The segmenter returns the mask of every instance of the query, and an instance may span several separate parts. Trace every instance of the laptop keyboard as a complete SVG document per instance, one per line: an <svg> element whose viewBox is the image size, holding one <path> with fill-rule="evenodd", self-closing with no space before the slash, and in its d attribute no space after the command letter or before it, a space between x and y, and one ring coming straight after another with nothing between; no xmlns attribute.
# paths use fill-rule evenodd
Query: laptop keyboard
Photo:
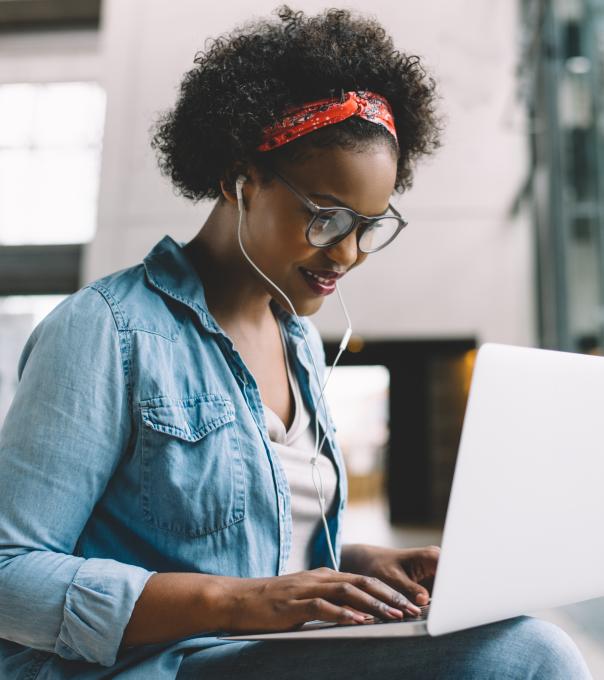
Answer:
<svg viewBox="0 0 604 680"><path fill-rule="evenodd" d="M430 603L422 606L418 605L421 611L419 615L415 616L405 613L403 620L393 619L382 619L377 617L367 615L365 622L361 625L373 624L371 623L408 623L412 622L423 621L427 619L430 607Z"/></svg>
<svg viewBox="0 0 604 680"><path fill-rule="evenodd" d="M388 623L410 623L426 620L429 612L430 604L419 606L421 613L417 616L406 614L402 620L398 619L381 619L378 617L367 615L364 623L360 624L342 624L317 620L309 622L303 625L302 630L315 629L331 627L365 625Z"/></svg>

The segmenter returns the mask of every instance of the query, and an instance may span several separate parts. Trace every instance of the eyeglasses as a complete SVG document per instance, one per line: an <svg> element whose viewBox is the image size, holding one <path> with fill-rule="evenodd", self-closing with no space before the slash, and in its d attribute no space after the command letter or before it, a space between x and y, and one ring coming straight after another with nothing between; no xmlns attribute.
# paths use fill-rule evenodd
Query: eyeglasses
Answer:
<svg viewBox="0 0 604 680"><path fill-rule="evenodd" d="M373 253L383 248L390 243L408 223L392 205L388 206L391 213L371 217L362 215L349 208L341 206L327 207L319 206L299 191L286 179L272 169L273 174L301 200L312 214L306 230L306 238L313 247L323 248L333 246L344 239L360 224L357 234L357 243L360 251L366 253Z"/></svg>

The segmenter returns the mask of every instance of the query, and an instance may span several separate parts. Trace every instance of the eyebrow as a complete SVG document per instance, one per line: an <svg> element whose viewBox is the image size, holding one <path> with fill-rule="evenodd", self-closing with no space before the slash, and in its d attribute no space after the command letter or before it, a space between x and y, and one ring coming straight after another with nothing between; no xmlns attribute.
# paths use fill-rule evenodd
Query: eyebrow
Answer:
<svg viewBox="0 0 604 680"><path fill-rule="evenodd" d="M336 205L348 208L356 212L353 208L337 197L331 194L317 193L309 193L308 195L311 197L323 198L328 199L335 202L335 206ZM375 217L383 215L387 213L391 205L388 205L385 211L376 215L371 215L367 217Z"/></svg>
<svg viewBox="0 0 604 680"><path fill-rule="evenodd" d="M317 193L311 193L307 195L312 197L323 198L331 200L335 202L335 204L354 210L348 205L343 201L337 197L331 194Z"/></svg>

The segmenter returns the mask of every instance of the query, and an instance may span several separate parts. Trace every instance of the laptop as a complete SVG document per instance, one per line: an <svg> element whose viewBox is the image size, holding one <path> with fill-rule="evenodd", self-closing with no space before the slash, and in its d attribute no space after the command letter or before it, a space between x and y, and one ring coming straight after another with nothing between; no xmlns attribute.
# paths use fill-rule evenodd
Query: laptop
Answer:
<svg viewBox="0 0 604 680"><path fill-rule="evenodd" d="M604 491L604 357L489 343L478 349L467 404L442 539L441 552L429 604L424 607L420 618L405 614L404 621L381 621L370 616L365 624L351 625L312 621L293 631L224 635L228 640L269 640L436 636L604 595Z"/></svg>

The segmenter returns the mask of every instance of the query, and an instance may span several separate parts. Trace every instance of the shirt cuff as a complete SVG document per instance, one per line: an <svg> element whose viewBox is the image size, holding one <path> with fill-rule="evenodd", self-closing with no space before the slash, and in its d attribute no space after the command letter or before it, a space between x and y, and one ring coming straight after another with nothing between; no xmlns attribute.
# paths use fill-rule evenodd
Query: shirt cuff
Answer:
<svg viewBox="0 0 604 680"><path fill-rule="evenodd" d="M88 558L77 571L67 590L61 626L54 650L59 656L71 660L83 660L109 667L115 664L125 628L130 619L136 602L149 578L157 572L126 564L110 559Z"/></svg>

